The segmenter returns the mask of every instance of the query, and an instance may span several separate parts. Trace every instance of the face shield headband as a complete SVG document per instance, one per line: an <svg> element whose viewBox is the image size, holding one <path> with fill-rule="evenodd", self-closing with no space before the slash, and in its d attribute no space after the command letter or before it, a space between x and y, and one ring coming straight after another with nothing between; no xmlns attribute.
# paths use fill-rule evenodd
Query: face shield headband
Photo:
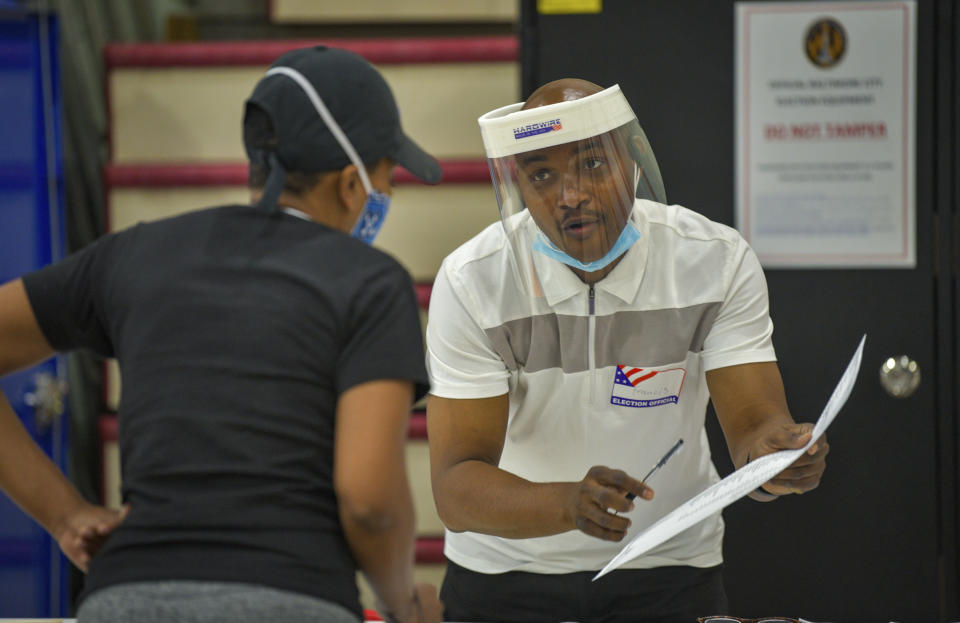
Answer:
<svg viewBox="0 0 960 623"><path fill-rule="evenodd" d="M662 181L653 153L633 112L617 85L580 99L524 110L522 102L495 110L478 119L501 212L501 221L519 257L524 254L517 244L587 273L602 269L624 254L642 236L632 219L634 201L637 197L665 202ZM531 246L517 242L517 234L527 223L536 225Z"/></svg>
<svg viewBox="0 0 960 623"><path fill-rule="evenodd" d="M372 243L381 228L389 208L390 196L373 189L366 168L353 146L312 85L301 73L289 67L280 66L271 68L266 72L265 77L273 75L284 75L295 81L305 93L319 115L357 170L363 186L367 194L365 205L353 230L352 235L368 244ZM275 155L271 153L269 157L270 171L259 205L273 210L284 185L285 172Z"/></svg>

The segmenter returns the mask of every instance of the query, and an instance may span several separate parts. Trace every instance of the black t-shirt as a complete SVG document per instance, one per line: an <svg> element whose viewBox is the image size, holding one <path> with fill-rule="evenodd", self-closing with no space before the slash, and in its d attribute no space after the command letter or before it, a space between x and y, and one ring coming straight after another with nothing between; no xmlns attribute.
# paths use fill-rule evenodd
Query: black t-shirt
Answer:
<svg viewBox="0 0 960 623"><path fill-rule="evenodd" d="M395 260L347 235L289 214L268 215L255 207L229 206L190 213L106 236L75 255L22 278L44 335L56 350L84 348L119 360L124 387L118 416L124 502L131 504L131 513L91 563L85 593L123 582L177 579L250 582L313 595L340 603L360 615L352 556L341 531L332 480L335 407L339 395L352 386L379 378L415 381L418 397L426 391L427 380L415 293L408 275Z"/></svg>

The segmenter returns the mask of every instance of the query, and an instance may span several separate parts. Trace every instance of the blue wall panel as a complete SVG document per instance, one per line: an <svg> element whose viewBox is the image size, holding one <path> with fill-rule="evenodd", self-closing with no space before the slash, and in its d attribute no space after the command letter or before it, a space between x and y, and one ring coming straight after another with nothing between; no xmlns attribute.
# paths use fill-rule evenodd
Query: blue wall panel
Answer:
<svg viewBox="0 0 960 623"><path fill-rule="evenodd" d="M62 196L60 132L59 81L57 66L57 32L55 18L31 14L0 13L0 282L5 282L51 262L62 255L62 207L58 199ZM67 575L68 567L57 546L38 525L27 517L6 498L0 495L0 617L51 617L69 614ZM66 463L66 415L52 428L37 427L32 410L23 400L33 388L35 375L41 372L57 373L56 361L48 361L40 366L0 379L0 385L29 432L62 469Z"/></svg>

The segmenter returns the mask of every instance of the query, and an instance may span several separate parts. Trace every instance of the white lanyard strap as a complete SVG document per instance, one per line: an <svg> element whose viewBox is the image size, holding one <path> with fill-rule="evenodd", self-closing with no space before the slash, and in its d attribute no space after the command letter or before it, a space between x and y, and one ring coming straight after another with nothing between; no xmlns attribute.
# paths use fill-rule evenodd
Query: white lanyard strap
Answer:
<svg viewBox="0 0 960 623"><path fill-rule="evenodd" d="M307 79L299 72L289 67L280 66L271 68L266 72L266 76L281 74L288 76L296 82L304 91L320 116L344 151L352 163L356 166L365 190L369 194L374 192L365 167L351 143L324 103L322 99Z"/></svg>

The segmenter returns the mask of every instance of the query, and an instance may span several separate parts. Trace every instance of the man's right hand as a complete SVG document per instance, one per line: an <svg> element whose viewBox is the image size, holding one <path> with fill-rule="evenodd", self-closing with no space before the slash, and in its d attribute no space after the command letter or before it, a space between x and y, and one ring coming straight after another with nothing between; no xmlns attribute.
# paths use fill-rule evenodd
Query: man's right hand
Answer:
<svg viewBox="0 0 960 623"><path fill-rule="evenodd" d="M622 471L602 466L594 466L574 489L570 505L570 512L577 528L584 533L604 540L619 541L623 539L631 523L629 519L615 514L619 512L628 512L634 508L634 502L626 498L627 494L632 493L638 498L649 500L653 498L653 491L642 482L631 477Z"/></svg>

